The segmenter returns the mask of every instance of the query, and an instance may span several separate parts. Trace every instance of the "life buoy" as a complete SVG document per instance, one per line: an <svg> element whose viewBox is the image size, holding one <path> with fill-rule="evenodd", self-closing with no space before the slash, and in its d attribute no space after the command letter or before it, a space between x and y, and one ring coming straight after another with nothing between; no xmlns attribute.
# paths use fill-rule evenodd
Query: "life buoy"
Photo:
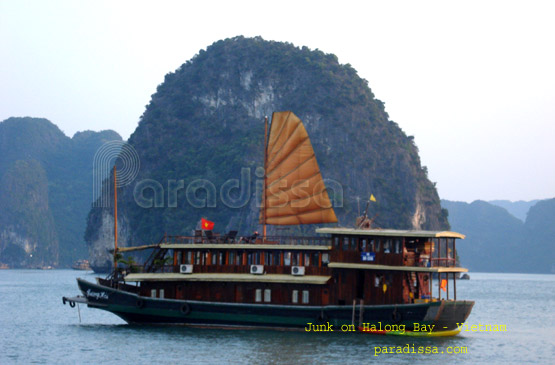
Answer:
<svg viewBox="0 0 555 365"><path fill-rule="evenodd" d="M396 308L395 308L391 315L391 318L394 323L398 323L402 320L402 316L400 312L398 312Z"/></svg>
<svg viewBox="0 0 555 365"><path fill-rule="evenodd" d="M74 308L75 306L75 302L71 301L69 301L69 304L71 308Z"/></svg>
<svg viewBox="0 0 555 365"><path fill-rule="evenodd" d="M137 307L140 308L144 307L144 300L140 299L137 299L136 304Z"/></svg>
<svg viewBox="0 0 555 365"><path fill-rule="evenodd" d="M180 308L180 312L185 315L189 314L190 312L190 307L188 303L183 303L185 304L182 304Z"/></svg>

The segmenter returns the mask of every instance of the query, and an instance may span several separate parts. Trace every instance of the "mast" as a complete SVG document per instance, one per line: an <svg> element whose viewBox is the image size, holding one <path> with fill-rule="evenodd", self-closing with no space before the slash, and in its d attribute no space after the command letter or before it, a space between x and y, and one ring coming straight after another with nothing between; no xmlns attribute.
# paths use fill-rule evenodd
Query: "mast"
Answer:
<svg viewBox="0 0 555 365"><path fill-rule="evenodd" d="M264 199L263 204L263 241L264 244L266 237L266 202L267 204L266 193L267 165L268 155L268 116L265 116L265 122L264 120L265 125L264 148L264 176L263 195Z"/></svg>
<svg viewBox="0 0 555 365"><path fill-rule="evenodd" d="M115 164L113 168L114 182L114 270L116 270L117 266L117 256L118 244L117 246L118 240L117 219L117 182L116 167Z"/></svg>

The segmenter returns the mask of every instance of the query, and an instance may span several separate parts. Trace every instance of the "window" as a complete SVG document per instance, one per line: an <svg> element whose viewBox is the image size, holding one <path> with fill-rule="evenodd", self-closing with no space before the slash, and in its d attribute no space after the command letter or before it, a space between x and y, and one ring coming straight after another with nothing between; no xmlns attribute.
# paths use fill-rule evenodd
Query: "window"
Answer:
<svg viewBox="0 0 555 365"><path fill-rule="evenodd" d="M268 303L271 302L271 289L265 289L264 292L264 302Z"/></svg>
<svg viewBox="0 0 555 365"><path fill-rule="evenodd" d="M298 290L293 290L292 293L292 303L298 303Z"/></svg>
<svg viewBox="0 0 555 365"><path fill-rule="evenodd" d="M375 243L374 239L370 239L369 242L368 246L369 248L369 252L375 252Z"/></svg>
<svg viewBox="0 0 555 365"><path fill-rule="evenodd" d="M235 252L233 251L229 251L228 255L229 255L228 257L228 261L230 265L233 265L235 262Z"/></svg>
<svg viewBox="0 0 555 365"><path fill-rule="evenodd" d="M151 296L152 298L156 298L156 289L151 289Z"/></svg>
<svg viewBox="0 0 555 365"><path fill-rule="evenodd" d="M165 296L165 291L164 289L160 289L159 292L159 298L164 298Z"/></svg>
<svg viewBox="0 0 555 365"><path fill-rule="evenodd" d="M199 265L200 263L201 258L201 254L198 250L195 255L195 265Z"/></svg>
<svg viewBox="0 0 555 365"><path fill-rule="evenodd" d="M292 265L295 266L300 265L300 253L296 252L292 254Z"/></svg>
<svg viewBox="0 0 555 365"><path fill-rule="evenodd" d="M276 250L273 254L274 262L273 260L273 265L278 266L281 264L280 259L280 257L281 253L277 251Z"/></svg>
<svg viewBox="0 0 555 365"><path fill-rule="evenodd" d="M343 240L343 248L341 249L345 250L348 250L349 243L349 239L348 237L344 237Z"/></svg>
<svg viewBox="0 0 555 365"><path fill-rule="evenodd" d="M304 266L309 266L310 264L310 255L309 253L305 253L304 256Z"/></svg>
<svg viewBox="0 0 555 365"><path fill-rule="evenodd" d="M339 238L340 237L336 236L334 238L334 245L336 249L339 248Z"/></svg>
<svg viewBox="0 0 555 365"><path fill-rule="evenodd" d="M351 237L351 244L350 249L352 250L356 250L357 248L357 237Z"/></svg>
<svg viewBox="0 0 555 365"><path fill-rule="evenodd" d="M391 251L391 239L387 239L385 242L384 247L384 253L390 253Z"/></svg>
<svg viewBox="0 0 555 365"><path fill-rule="evenodd" d="M254 264L256 265L260 265L261 263L261 255L260 251L258 251L254 253Z"/></svg>
<svg viewBox="0 0 555 365"><path fill-rule="evenodd" d="M236 260L236 265L242 265L242 259L243 253L244 252L240 251L237 253Z"/></svg>
<svg viewBox="0 0 555 365"><path fill-rule="evenodd" d="M217 259L218 253L216 252L212 252L211 259L211 261L212 265L216 265L217 263Z"/></svg>
<svg viewBox="0 0 555 365"><path fill-rule="evenodd" d="M253 254L252 252L248 252L247 255L247 265L249 265L249 266L253 264Z"/></svg>
<svg viewBox="0 0 555 365"><path fill-rule="evenodd" d="M319 254L320 253L316 252L312 254L312 266L317 266L315 267L319 266Z"/></svg>
<svg viewBox="0 0 555 365"><path fill-rule="evenodd" d="M309 291L307 290L303 290L302 295L302 303L304 304L308 304L309 302Z"/></svg>
<svg viewBox="0 0 555 365"><path fill-rule="evenodd" d="M401 241L400 239L396 239L394 243L394 253L398 254L401 253Z"/></svg>
<svg viewBox="0 0 555 365"><path fill-rule="evenodd" d="M290 266L291 264L291 252L285 252L284 255L284 265L286 266Z"/></svg>
<svg viewBox="0 0 555 365"><path fill-rule="evenodd" d="M225 254L222 250L220 253L219 251L218 260L218 265L222 265L225 264Z"/></svg>
<svg viewBox="0 0 555 365"><path fill-rule="evenodd" d="M362 252L366 252L367 244L367 239L365 238L363 238L361 244L361 250Z"/></svg>
<svg viewBox="0 0 555 365"><path fill-rule="evenodd" d="M255 302L261 302L262 300L262 290L260 289L256 289L255 292Z"/></svg>
<svg viewBox="0 0 555 365"><path fill-rule="evenodd" d="M376 239L375 244L375 252L379 253L380 251L381 253L381 245L382 241L380 239Z"/></svg>
<svg viewBox="0 0 555 365"><path fill-rule="evenodd" d="M178 251L177 254L177 263L180 264L182 263L183 256L183 252L182 251Z"/></svg>
<svg viewBox="0 0 555 365"><path fill-rule="evenodd" d="M193 258L192 260L193 254L193 252L192 251L188 251L186 254L185 261L184 259L184 264L192 264L193 262Z"/></svg>
<svg viewBox="0 0 555 365"><path fill-rule="evenodd" d="M272 265L272 255L274 255L270 252L265 252L264 255L264 264L268 266L271 265Z"/></svg>
<svg viewBox="0 0 555 365"><path fill-rule="evenodd" d="M324 264L328 264L329 262L329 254L327 253L323 253L322 256L322 263Z"/></svg>

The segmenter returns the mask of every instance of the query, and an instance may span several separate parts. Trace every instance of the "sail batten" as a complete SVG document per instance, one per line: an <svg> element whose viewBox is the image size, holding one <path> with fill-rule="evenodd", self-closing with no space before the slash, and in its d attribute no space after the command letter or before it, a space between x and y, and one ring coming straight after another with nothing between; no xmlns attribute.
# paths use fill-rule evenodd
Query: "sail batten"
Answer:
<svg viewBox="0 0 555 365"><path fill-rule="evenodd" d="M292 111L273 113L266 150L266 164L263 203L260 219L261 224L288 225L326 223L336 223L337 219L324 184L312 145L306 130L301 120Z"/></svg>

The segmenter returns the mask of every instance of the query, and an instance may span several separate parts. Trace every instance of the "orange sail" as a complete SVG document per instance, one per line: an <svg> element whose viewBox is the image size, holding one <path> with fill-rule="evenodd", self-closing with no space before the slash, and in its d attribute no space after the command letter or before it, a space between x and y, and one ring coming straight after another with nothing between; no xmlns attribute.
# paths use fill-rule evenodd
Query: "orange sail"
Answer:
<svg viewBox="0 0 555 365"><path fill-rule="evenodd" d="M322 223L336 223L337 219L324 184L309 137L301 120L290 111L273 113L267 147L265 187L260 218L260 224L285 225L311 224Z"/></svg>

